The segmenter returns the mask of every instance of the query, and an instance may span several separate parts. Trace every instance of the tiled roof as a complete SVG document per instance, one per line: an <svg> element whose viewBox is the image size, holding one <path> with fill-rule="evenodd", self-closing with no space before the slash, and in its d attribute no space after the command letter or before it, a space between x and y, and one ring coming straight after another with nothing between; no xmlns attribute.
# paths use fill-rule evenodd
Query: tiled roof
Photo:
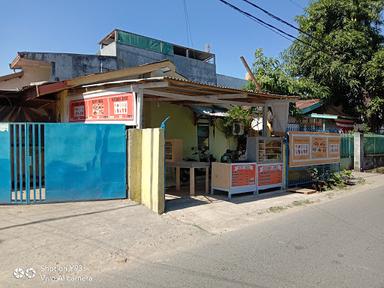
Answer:
<svg viewBox="0 0 384 288"><path fill-rule="evenodd" d="M308 108L312 106L321 102L321 100L319 99L311 99L307 100L300 100L296 101L296 107L301 110Z"/></svg>

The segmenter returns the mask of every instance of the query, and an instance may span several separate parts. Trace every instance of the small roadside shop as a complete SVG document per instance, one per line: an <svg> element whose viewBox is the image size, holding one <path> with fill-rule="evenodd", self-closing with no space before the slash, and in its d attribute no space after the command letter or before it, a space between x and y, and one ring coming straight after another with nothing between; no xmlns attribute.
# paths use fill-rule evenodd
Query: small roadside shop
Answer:
<svg viewBox="0 0 384 288"><path fill-rule="evenodd" d="M144 129L164 128L165 141L164 160L164 171L156 176L164 179L164 187L174 186L178 191L182 185L189 182L189 194L220 191L228 192L229 199L234 194L249 192L257 193L269 189L280 189L284 187L284 160L283 138L288 126L289 103L296 101L296 97L249 91L195 82L184 79L175 74L163 76L156 70L169 63L161 63L154 67L138 67L119 72L111 72L74 79L70 82L53 84L49 87L40 87L40 95L54 93L58 95L57 116L60 122L107 123L125 124L128 129ZM229 132L223 129L223 121L231 107L241 107L255 111L250 131L245 131L241 123L234 123ZM203 189L196 189L195 180L196 173L205 178ZM151 77L140 78L142 74L135 75L137 69L147 69L146 73ZM235 154L239 157L230 158L230 154ZM128 191L133 186L128 182ZM183 170L188 172L186 179ZM127 155L131 160L134 155ZM128 80L125 74L129 75Z"/></svg>
<svg viewBox="0 0 384 288"><path fill-rule="evenodd" d="M165 129L166 186L175 186L176 192L180 192L180 188L183 183L184 171L189 174L189 194L193 196L199 192L212 193L219 191L227 192L229 198L235 194L250 192L257 193L271 189L283 189L285 185L285 173L283 141L288 122L289 103L295 101L296 97L292 97L262 93L258 93L203 84L185 80L164 78L168 87L143 90L144 100L143 118L144 128L150 128L159 127L163 121ZM223 118L228 116L226 111L234 106L239 106L256 111L250 131L245 131L241 123L234 123L230 135L222 127ZM198 192L195 180L196 174L200 174L205 180L203 185ZM225 156L236 154L234 158Z"/></svg>
<svg viewBox="0 0 384 288"><path fill-rule="evenodd" d="M112 192L117 192L115 183L119 183L119 197L128 197L140 203L147 201L149 207L161 214L164 209L164 193L170 192L165 187L175 187L176 192L188 182L190 195L220 191L227 193L230 199L233 195L247 192L258 193L308 183L311 179L301 177L310 166L317 165L337 166L340 160L340 140L338 136L318 132L310 134L292 130L288 135L289 150L285 141L288 128L289 103L297 101L296 97L249 91L190 81L177 74L175 67L169 60L130 68L85 76L63 81L38 85L19 96L29 101L50 103L50 118L56 128L54 139L64 145L51 145L50 130L41 129L40 124L22 124L3 128L12 151L5 153L15 169L9 169L9 165L5 165L9 187L11 182L14 188L4 187L6 198L10 195L23 195L23 190L29 191L28 184L36 190L34 179L38 178L41 188L55 178L56 169L47 168L52 174L44 174L45 168L50 162L42 160L34 176L30 177L28 161L31 152L34 163L41 155L75 175L80 175L78 171L84 172L83 182L99 185L101 177L108 179ZM230 127L223 125L235 106L250 111L251 124L246 126L234 121ZM101 195L111 199L106 188L101 186L99 194L88 195L81 199L102 199ZM55 193L47 188L47 200L56 201ZM69 188L56 181L54 185L66 188L59 193L67 196ZM203 187L198 187L195 178L205 178ZM13 199L27 202L32 198L25 195ZM92 189L84 189L77 180L76 187L82 191L96 191ZM76 154L80 143L84 162ZM117 129L119 143L110 129ZM48 157L50 147L56 157ZM68 157L67 148L71 150L73 157ZM39 180L39 175L46 175L46 179ZM64 161L56 161L59 157L65 156ZM143 194L151 196L143 200ZM119 182L114 178L119 173ZM49 146L43 146L46 139ZM154 202L158 208L153 209ZM41 138L42 144L36 140Z"/></svg>
<svg viewBox="0 0 384 288"><path fill-rule="evenodd" d="M283 142L281 137L287 129L289 103L295 101L297 97L292 97L261 92L260 93L194 82L178 77L163 76L144 78L92 83L91 77L86 78L87 84L80 87L72 87L60 98L59 113L62 122L108 123L123 123L132 128L165 128L165 155L166 187L175 186L178 191L183 183L184 170L188 172L190 195L195 195L196 191L195 180L196 171L206 177L203 192L220 190L228 192L229 197L235 193L254 192L271 188L280 188L284 186ZM222 123L229 109L235 105L256 111L250 135L246 134L240 122L228 131L224 131ZM229 151L242 155L234 160L222 160ZM74 83L84 83L75 79ZM243 143L239 143L240 135ZM108 80L108 76L102 79Z"/></svg>

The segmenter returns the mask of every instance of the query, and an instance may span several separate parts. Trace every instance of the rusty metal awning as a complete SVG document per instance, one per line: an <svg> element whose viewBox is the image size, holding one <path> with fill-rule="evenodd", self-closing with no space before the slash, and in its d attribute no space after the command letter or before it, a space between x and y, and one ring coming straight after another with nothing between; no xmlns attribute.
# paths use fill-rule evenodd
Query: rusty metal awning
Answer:
<svg viewBox="0 0 384 288"><path fill-rule="evenodd" d="M280 95L263 92L256 92L202 83L183 79L168 77L151 77L153 78L135 79L114 81L81 86L88 90L119 86L126 86L131 85L136 90L141 88L145 101L163 101L190 104L202 103L211 104L234 105L255 106L276 101L283 101L294 102L299 98L295 96Z"/></svg>

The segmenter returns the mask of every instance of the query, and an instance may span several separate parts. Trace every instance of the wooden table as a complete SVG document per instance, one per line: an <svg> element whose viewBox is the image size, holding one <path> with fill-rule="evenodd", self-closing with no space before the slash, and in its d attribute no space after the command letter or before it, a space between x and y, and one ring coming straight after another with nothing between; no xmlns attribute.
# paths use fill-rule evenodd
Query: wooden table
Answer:
<svg viewBox="0 0 384 288"><path fill-rule="evenodd" d="M168 167L174 167L176 170L176 191L179 192L180 190L181 183L180 182L180 169L183 168L190 169L190 196L194 196L196 195L195 186L195 169L205 169L205 193L209 193L209 173L210 163L208 162L186 161L180 161L176 162L167 162L166 165Z"/></svg>

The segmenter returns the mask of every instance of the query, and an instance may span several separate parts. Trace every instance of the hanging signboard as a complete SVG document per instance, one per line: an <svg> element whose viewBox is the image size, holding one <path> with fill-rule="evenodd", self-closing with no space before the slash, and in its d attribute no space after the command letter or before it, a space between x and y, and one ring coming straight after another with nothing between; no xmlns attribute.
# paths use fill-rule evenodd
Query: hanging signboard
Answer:
<svg viewBox="0 0 384 288"><path fill-rule="evenodd" d="M127 125L135 125L135 99L133 93L119 93L121 94L103 95L78 99L69 100L69 122L102 122L123 123Z"/></svg>
<svg viewBox="0 0 384 288"><path fill-rule="evenodd" d="M257 164L257 184L258 188L268 188L277 187L282 185L283 177L283 164L281 163L275 163L271 164Z"/></svg>
<svg viewBox="0 0 384 288"><path fill-rule="evenodd" d="M246 186L255 185L256 183L256 164L251 164L244 163L240 164L232 164L232 187Z"/></svg>
<svg viewBox="0 0 384 288"><path fill-rule="evenodd" d="M338 163L340 162L340 135L335 133L310 132L294 131L288 132L289 138L289 167L301 167L305 166Z"/></svg>

